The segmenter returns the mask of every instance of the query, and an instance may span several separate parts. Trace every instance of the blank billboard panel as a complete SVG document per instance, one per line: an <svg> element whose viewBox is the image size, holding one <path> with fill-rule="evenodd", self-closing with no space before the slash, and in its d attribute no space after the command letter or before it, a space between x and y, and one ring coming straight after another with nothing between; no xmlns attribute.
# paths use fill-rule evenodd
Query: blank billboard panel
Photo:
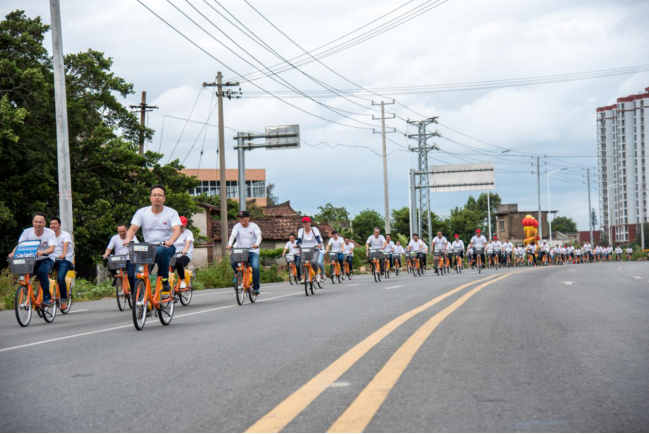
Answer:
<svg viewBox="0 0 649 434"><path fill-rule="evenodd" d="M483 190L491 190L495 189L495 180L494 163L476 163L472 164L438 165L430 166L431 173L430 180L431 192L435 193L444 192L470 191Z"/></svg>

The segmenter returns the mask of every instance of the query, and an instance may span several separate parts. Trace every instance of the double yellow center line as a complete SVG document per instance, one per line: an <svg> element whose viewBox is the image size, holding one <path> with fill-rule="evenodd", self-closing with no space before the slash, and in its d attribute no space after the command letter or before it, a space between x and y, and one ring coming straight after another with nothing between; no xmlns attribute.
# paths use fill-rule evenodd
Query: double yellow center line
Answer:
<svg viewBox="0 0 649 434"><path fill-rule="evenodd" d="M251 433L265 432L276 433L280 431L304 410L333 383L335 382L369 351L397 328L413 317L458 292L474 284L484 282L435 315L411 336L394 355L348 408L330 428L327 432L362 432L372 419L417 351L428 337L443 320L480 290L519 271L506 274L494 279L495 275L459 286L408 312L391 321L369 336L348 351L291 395L249 428L246 432Z"/></svg>

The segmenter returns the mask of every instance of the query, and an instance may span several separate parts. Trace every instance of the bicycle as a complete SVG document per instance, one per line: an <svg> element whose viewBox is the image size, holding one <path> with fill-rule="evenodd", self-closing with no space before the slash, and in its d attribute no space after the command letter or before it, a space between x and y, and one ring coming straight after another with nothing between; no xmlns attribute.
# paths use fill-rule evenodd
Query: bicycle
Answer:
<svg viewBox="0 0 649 434"><path fill-rule="evenodd" d="M499 269L500 263L501 251L499 250L494 250L493 255L493 259L494 267L497 271Z"/></svg>
<svg viewBox="0 0 649 434"><path fill-rule="evenodd" d="M479 274L481 274L482 266L482 256L484 253L484 248L477 248L477 247L474 249L476 258L476 263L478 270Z"/></svg>
<svg viewBox="0 0 649 434"><path fill-rule="evenodd" d="M338 252L329 252L330 270L330 276L332 284L336 284L336 278L340 284L342 281L341 277L342 273L340 265L338 261Z"/></svg>
<svg viewBox="0 0 649 434"><path fill-rule="evenodd" d="M136 268L135 282L135 287L133 291L132 312L133 320L136 330L140 331L144 328L149 311L155 309L156 314L163 325L169 325L173 319L174 307L173 296L171 291L165 300L161 298L162 286L162 277L158 274L154 293L152 289L150 277L150 270L155 263L157 248L164 243L157 244L137 243L128 243L129 255Z"/></svg>
<svg viewBox="0 0 649 434"><path fill-rule="evenodd" d="M62 314L66 314L70 312L72 306L73 298L73 290L72 279L66 276L66 292L68 297L67 300L67 308L62 310L61 305L60 288L58 282L58 267L56 267L56 264L61 261L57 259L55 263L55 267L53 269L53 275L52 279L56 282L56 294L55 301L56 299L56 304ZM69 271L74 271L74 266L73 264Z"/></svg>
<svg viewBox="0 0 649 434"><path fill-rule="evenodd" d="M460 248L456 248L453 253L454 258L455 262L455 267L456 273L461 274L462 272L463 265L462 260L462 256L463 250L460 246Z"/></svg>
<svg viewBox="0 0 649 434"><path fill-rule="evenodd" d="M439 275L443 275L444 273L444 267L445 261L443 253L439 250L435 250L434 253L434 257L435 273Z"/></svg>
<svg viewBox="0 0 649 434"><path fill-rule="evenodd" d="M295 260L295 254L286 254L285 258L287 262L287 269L289 276L289 281L291 285L296 284L296 285L300 283L297 274L297 268Z"/></svg>
<svg viewBox="0 0 649 434"><path fill-rule="evenodd" d="M391 270L390 262L390 258L388 253L387 256L384 252L383 267L383 276L386 278L390 278L390 268Z"/></svg>
<svg viewBox="0 0 649 434"><path fill-rule="evenodd" d="M371 267L371 271L373 275L375 282L381 282L381 262L383 258L383 252L379 249L370 249L368 257Z"/></svg>
<svg viewBox="0 0 649 434"><path fill-rule="evenodd" d="M193 287L194 279L193 270L185 269L185 279L186 287L181 289L181 278L176 279L176 259L184 255L180 252L170 259L170 278L173 273L173 280L175 283L173 286L173 292L174 294L183 306L188 306L190 303L193 296Z"/></svg>
<svg viewBox="0 0 649 434"><path fill-rule="evenodd" d="M35 255L40 245L40 241L26 241L19 244L16 250L13 258L9 258L11 274L18 275L19 286L15 294L15 314L18 322L21 327L26 327L30 324L33 310L47 323L53 322L56 316L57 307L55 302L44 306L43 301L44 292L40 282L37 291L37 295L35 295L30 276L33 272L36 261ZM56 282L49 278L50 288L50 293L52 296Z"/></svg>
<svg viewBox="0 0 649 434"><path fill-rule="evenodd" d="M127 255L111 255L107 258L109 269L116 272L115 277L115 285L116 297L119 311L124 311L127 301L130 309L132 309L132 300L130 284L126 270L126 259Z"/></svg>
<svg viewBox="0 0 649 434"><path fill-rule="evenodd" d="M351 281L352 279L352 275L350 267L348 260L348 257L351 255L345 254L344 255L344 270L343 279L344 279L346 275L346 278Z"/></svg>
<svg viewBox="0 0 649 434"><path fill-rule="evenodd" d="M300 248L300 253L303 270L302 273L304 279L305 289L305 293L308 298L310 290L312 296L315 294L314 289L314 278L316 274L311 265L311 262L314 256L315 248L309 247L307 248Z"/></svg>
<svg viewBox="0 0 649 434"><path fill-rule="evenodd" d="M401 264L401 254L397 254L393 259L394 263L395 276L399 276L400 272ZM398 267L397 265L398 262Z"/></svg>
<svg viewBox="0 0 649 434"><path fill-rule="evenodd" d="M235 273L235 278L233 284L238 305L242 305L245 299L246 293L251 303L255 303L257 296L252 289L253 277L253 271L249 261L249 248L232 248L230 256L230 261L238 264Z"/></svg>

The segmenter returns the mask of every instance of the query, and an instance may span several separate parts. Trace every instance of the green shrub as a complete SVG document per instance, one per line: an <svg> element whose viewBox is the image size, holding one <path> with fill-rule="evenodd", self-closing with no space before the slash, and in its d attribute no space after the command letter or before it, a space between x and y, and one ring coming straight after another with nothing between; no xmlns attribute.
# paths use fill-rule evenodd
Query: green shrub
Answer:
<svg viewBox="0 0 649 434"><path fill-rule="evenodd" d="M9 268L5 268L0 274L0 310L8 310L13 309L14 305L14 300L15 294L17 287L17 280L14 275L11 274Z"/></svg>
<svg viewBox="0 0 649 434"><path fill-rule="evenodd" d="M282 256L283 248L278 248L276 249L260 249L260 262L262 262L266 260L278 259Z"/></svg>
<svg viewBox="0 0 649 434"><path fill-rule="evenodd" d="M229 259L227 258L215 265L196 270L195 285L196 289L213 288L220 288L231 287L233 283L234 273L231 267ZM276 264L268 268L260 267L260 283L282 282L285 281L284 275L286 272L280 273Z"/></svg>
<svg viewBox="0 0 649 434"><path fill-rule="evenodd" d="M115 297L115 289L112 285L112 278L96 284L83 278L75 278L73 293L74 293L74 301L91 301L109 297Z"/></svg>
<svg viewBox="0 0 649 434"><path fill-rule="evenodd" d="M647 254L640 249L642 248L637 247L633 247L633 252L631 256L631 260L633 261L637 261L643 259L647 259Z"/></svg>

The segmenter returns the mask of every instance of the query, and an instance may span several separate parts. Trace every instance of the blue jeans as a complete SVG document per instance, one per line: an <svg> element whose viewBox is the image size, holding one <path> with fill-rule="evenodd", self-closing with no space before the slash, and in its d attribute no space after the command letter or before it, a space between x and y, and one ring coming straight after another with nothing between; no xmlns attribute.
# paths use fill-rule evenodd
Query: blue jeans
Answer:
<svg viewBox="0 0 649 434"><path fill-rule="evenodd" d="M252 268L253 272L253 290L259 290L260 286L259 280L260 278L259 263L259 253L249 252L249 256L248 259L249 263ZM238 264L237 262L231 262L232 269L236 272ZM299 266L298 269L299 271Z"/></svg>
<svg viewBox="0 0 649 434"><path fill-rule="evenodd" d="M172 245L171 247L162 246L158 246L157 249L155 261L158 267L158 275L163 279L168 279L169 275L169 263L170 259L175 253L176 248Z"/></svg>
<svg viewBox="0 0 649 434"><path fill-rule="evenodd" d="M322 275L326 274L325 273L324 266L324 253L320 252L317 260L318 269L319 268Z"/></svg>
<svg viewBox="0 0 649 434"><path fill-rule="evenodd" d="M48 258L35 262L33 274L38 277L41 286L43 290L43 301L49 302L50 298L49 283L49 275L54 265L54 261Z"/></svg>
<svg viewBox="0 0 649 434"><path fill-rule="evenodd" d="M55 263L55 267L57 270L57 282L59 287L60 295L61 299L67 300L67 290L66 277L69 270L74 266L71 262L67 260L57 260Z"/></svg>
<svg viewBox="0 0 649 434"><path fill-rule="evenodd" d="M301 260L300 255L294 255L294 259L297 272L297 276L298 280L301 280Z"/></svg>
<svg viewBox="0 0 649 434"><path fill-rule="evenodd" d="M353 255L348 255L347 257L347 261L349 265L349 268L351 274L352 269L353 259Z"/></svg>

